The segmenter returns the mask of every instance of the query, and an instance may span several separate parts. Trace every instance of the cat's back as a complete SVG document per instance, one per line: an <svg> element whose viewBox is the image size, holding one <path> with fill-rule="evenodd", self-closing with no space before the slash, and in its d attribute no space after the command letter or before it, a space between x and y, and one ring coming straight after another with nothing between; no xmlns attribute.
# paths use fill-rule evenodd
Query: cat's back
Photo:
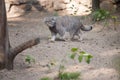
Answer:
<svg viewBox="0 0 120 80"><path fill-rule="evenodd" d="M80 21L80 19L78 17L74 16L59 16L58 18L57 16L56 23L56 24L61 26L68 27L69 27L76 24L77 25L79 25Z"/></svg>
<svg viewBox="0 0 120 80"><path fill-rule="evenodd" d="M57 22L69 22L78 21L79 23L80 19L76 16L58 16L57 18Z"/></svg>

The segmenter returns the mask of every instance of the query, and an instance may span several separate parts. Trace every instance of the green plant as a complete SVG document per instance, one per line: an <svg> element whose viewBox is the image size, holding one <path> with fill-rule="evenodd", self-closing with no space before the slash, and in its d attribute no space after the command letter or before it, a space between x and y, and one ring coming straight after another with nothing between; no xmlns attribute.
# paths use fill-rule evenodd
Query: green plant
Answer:
<svg viewBox="0 0 120 80"><path fill-rule="evenodd" d="M94 11L92 14L93 20L96 21L104 20L110 16L110 12L106 10L99 9L99 10Z"/></svg>
<svg viewBox="0 0 120 80"><path fill-rule="evenodd" d="M53 80L49 77L44 77L39 80Z"/></svg>
<svg viewBox="0 0 120 80"><path fill-rule="evenodd" d="M72 55L71 53L70 58L74 60L76 56L78 57L78 61L81 62L82 62L83 58L85 58L85 60L89 65L91 58L92 58L94 57L90 54L84 51L81 51L77 48L73 48L71 49Z"/></svg>
<svg viewBox="0 0 120 80"><path fill-rule="evenodd" d="M31 56L30 55L26 55L25 59L25 63L26 62L29 64L33 63L31 62L35 63L35 59Z"/></svg>
<svg viewBox="0 0 120 80"><path fill-rule="evenodd" d="M62 72L64 73L60 73L59 76L60 80L79 80L80 72Z"/></svg>
<svg viewBox="0 0 120 80"><path fill-rule="evenodd" d="M63 62L64 62L66 57L65 57L61 60L61 65L60 63L59 70L59 75L58 75L60 79L61 80L79 80L80 73L78 72L73 72L69 73L71 72L65 72L64 69L65 71L65 67L62 63ZM81 62L82 62L82 61L84 57L86 61L89 65L91 58L93 58L93 56L88 53L84 51L82 51L77 48L71 48L71 52L70 57L73 61L75 58L76 57L78 57L78 61Z"/></svg>
<svg viewBox="0 0 120 80"><path fill-rule="evenodd" d="M60 80L79 80L80 72L65 72L65 68L66 69L63 63L66 62L66 56L64 56L60 63L59 67L58 78ZM81 62L82 62L82 61L85 57L85 61L89 64L92 57L93 59L93 56L88 53L84 51L82 51L77 48L72 48L71 51L70 57L73 61L75 58L76 57L78 57L78 61ZM49 65L49 67L53 66L55 63L54 62L50 62ZM49 80L48 77L46 78L42 78L42 80Z"/></svg>

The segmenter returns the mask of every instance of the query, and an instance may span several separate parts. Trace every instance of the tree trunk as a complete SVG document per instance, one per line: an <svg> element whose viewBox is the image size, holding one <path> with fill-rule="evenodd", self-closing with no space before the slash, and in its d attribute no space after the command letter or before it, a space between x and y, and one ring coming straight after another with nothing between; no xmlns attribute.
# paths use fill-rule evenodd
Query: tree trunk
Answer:
<svg viewBox="0 0 120 80"><path fill-rule="evenodd" d="M10 45L8 31L7 23L6 16L5 4L4 0L0 0L0 69L1 69L5 68L9 70L13 69L13 66L14 60L17 54L28 48L33 46L34 45L38 44L39 42L39 38L34 39L24 43L20 45L13 49L10 47Z"/></svg>
<svg viewBox="0 0 120 80"><path fill-rule="evenodd" d="M92 0L92 7L93 11L100 9L100 0Z"/></svg>

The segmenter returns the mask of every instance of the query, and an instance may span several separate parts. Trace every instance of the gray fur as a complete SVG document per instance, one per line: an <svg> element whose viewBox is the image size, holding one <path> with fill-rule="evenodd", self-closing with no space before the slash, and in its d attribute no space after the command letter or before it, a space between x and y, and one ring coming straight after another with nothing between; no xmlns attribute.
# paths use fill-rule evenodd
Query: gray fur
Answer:
<svg viewBox="0 0 120 80"><path fill-rule="evenodd" d="M71 39L73 39L75 35L79 37L79 40L81 36L80 35L81 31L79 30L88 31L92 30L92 26L88 26L86 27L81 23L79 18L74 16L59 16L55 17L48 17L44 19L45 24L48 26L51 32L52 36L55 36L50 39L53 41L54 41L56 37L57 32L62 38L65 34L65 32L69 32Z"/></svg>

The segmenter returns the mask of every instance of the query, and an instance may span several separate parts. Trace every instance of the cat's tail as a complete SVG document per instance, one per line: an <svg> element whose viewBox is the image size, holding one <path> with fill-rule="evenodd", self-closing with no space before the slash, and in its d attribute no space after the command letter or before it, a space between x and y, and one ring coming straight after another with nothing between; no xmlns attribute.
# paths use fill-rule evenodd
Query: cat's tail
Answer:
<svg viewBox="0 0 120 80"><path fill-rule="evenodd" d="M89 31L92 30L92 26L86 26L82 25L81 28L81 30L85 31Z"/></svg>

